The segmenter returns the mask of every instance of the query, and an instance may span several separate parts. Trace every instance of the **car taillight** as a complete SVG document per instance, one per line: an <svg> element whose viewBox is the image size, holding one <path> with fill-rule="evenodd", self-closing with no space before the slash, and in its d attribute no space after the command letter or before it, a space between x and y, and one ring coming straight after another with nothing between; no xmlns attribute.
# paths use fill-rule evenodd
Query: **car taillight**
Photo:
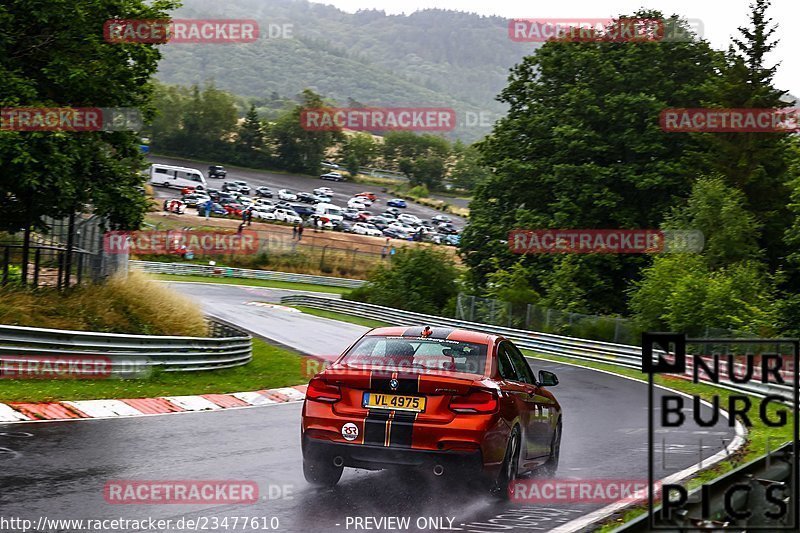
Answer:
<svg viewBox="0 0 800 533"><path fill-rule="evenodd" d="M329 403L334 403L341 400L341 391L339 386L329 384L320 378L313 378L309 383L306 393L306 398L310 400Z"/></svg>
<svg viewBox="0 0 800 533"><path fill-rule="evenodd" d="M495 392L486 390L475 390L466 395L451 397L449 408L456 413L481 414L497 412L499 404L497 396Z"/></svg>

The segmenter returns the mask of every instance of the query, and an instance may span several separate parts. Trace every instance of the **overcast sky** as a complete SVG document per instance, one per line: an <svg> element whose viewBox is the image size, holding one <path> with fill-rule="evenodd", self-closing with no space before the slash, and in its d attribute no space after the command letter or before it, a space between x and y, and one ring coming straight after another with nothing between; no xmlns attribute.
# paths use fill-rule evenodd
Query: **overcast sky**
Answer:
<svg viewBox="0 0 800 533"><path fill-rule="evenodd" d="M332 4L345 11L354 12L360 9L380 9L392 14L410 13L419 9L430 8L452 9L477 13L484 15L497 15L509 18L601 18L632 12L641 7L657 9L667 14L676 14L689 19L700 19L704 27L704 36L715 48L722 49L727 48L731 37L738 34L737 27L747 24L750 0L575 0L550 2L513 0L325 0L318 3ZM776 36L781 40L779 47L773 54L772 63L781 62L776 78L777 87L789 91L796 96L800 96L800 31L791 28L800 20L800 0L773 0L769 14L779 26Z"/></svg>

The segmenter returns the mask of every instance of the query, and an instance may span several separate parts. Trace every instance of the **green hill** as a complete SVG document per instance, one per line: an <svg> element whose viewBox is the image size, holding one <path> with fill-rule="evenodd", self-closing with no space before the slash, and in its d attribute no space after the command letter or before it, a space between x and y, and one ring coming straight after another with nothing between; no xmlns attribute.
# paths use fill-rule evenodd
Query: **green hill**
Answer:
<svg viewBox="0 0 800 533"><path fill-rule="evenodd" d="M267 102L294 96L308 86L341 106L351 104L399 106L448 106L456 109L463 125L468 113L485 113L493 119L503 113L504 107L494 98L505 85L508 69L533 49L531 45L516 43L507 38L507 19L443 10L427 10L407 15L391 15L372 10L349 14L329 5L315 4L302 0L238 0L234 2L218 2L214 0L193 0L174 13L175 18L241 18L258 20L262 34L258 42L247 44L200 45L174 44L165 46L158 76L165 83L186 85L213 79L218 86L233 93ZM488 128L469 127L465 124L454 133L464 140L474 140L488 132ZM266 35L270 25L292 24L292 38L270 38Z"/></svg>

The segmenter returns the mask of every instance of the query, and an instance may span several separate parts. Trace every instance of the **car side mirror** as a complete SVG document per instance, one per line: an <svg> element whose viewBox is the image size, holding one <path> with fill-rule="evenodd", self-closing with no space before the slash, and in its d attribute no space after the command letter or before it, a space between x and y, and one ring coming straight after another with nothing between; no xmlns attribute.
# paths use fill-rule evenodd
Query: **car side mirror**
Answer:
<svg viewBox="0 0 800 533"><path fill-rule="evenodd" d="M557 377L555 373L543 370L538 371L538 380L540 386L556 386L559 382Z"/></svg>

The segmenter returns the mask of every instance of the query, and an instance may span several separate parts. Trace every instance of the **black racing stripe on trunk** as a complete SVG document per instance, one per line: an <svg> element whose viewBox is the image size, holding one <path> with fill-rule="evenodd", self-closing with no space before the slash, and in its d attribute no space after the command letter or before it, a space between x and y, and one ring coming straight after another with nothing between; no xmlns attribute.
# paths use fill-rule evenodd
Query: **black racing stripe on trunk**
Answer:
<svg viewBox="0 0 800 533"><path fill-rule="evenodd" d="M385 446L386 427L389 419L390 411L386 410L370 410L364 422L364 444Z"/></svg>
<svg viewBox="0 0 800 533"><path fill-rule="evenodd" d="M409 448L412 446L413 427L416 418L416 414L397 411L391 425L390 443L390 447Z"/></svg>

